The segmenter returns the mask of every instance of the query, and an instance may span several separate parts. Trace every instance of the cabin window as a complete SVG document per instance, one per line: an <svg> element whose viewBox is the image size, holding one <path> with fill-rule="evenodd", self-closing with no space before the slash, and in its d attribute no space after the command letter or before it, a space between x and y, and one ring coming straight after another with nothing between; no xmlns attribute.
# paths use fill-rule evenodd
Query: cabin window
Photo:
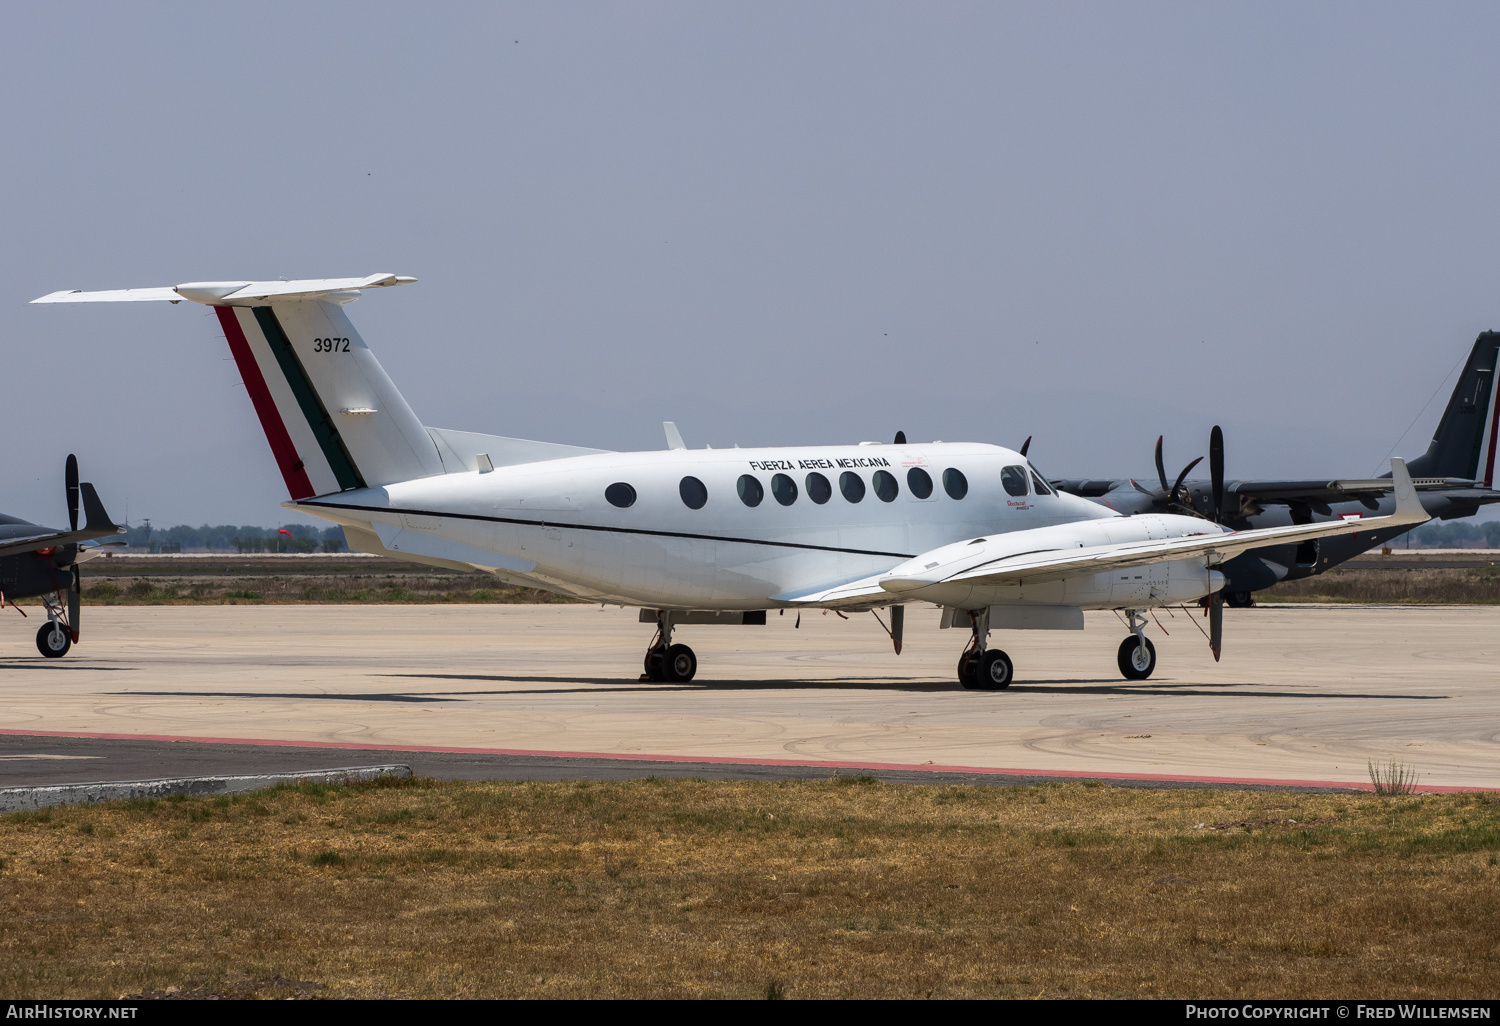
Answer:
<svg viewBox="0 0 1500 1026"><path fill-rule="evenodd" d="M1002 484L1007 494L1018 497L1028 495L1027 474L1024 468L1017 466L1004 467L1002 474Z"/></svg>
<svg viewBox="0 0 1500 1026"><path fill-rule="evenodd" d="M633 505L637 497L635 489L629 483L617 482L608 486L605 491L605 496L608 502L614 506L621 508L627 508Z"/></svg>
<svg viewBox="0 0 1500 1026"><path fill-rule="evenodd" d="M1033 469L1031 473L1031 478L1034 492L1039 495L1050 495L1054 494L1053 490L1049 487Z"/></svg>
<svg viewBox="0 0 1500 1026"><path fill-rule="evenodd" d="M840 475L839 482L840 491L846 500L851 503L861 502L865 494L865 485L862 479L855 473L847 471Z"/></svg>
<svg viewBox="0 0 1500 1026"><path fill-rule="evenodd" d="M899 493L899 487L896 478L890 473L884 470L879 470L874 473L872 481L874 490L880 501L889 502L895 501Z"/></svg>
<svg viewBox="0 0 1500 1026"><path fill-rule="evenodd" d="M784 474L775 474L772 479L771 485L772 493L777 502L784 506L790 506L795 502L798 496L798 489L792 478Z"/></svg>
<svg viewBox="0 0 1500 1026"><path fill-rule="evenodd" d="M907 474L908 487L912 494L919 499L926 499L931 496L933 489L933 483L929 474L921 468L910 468Z"/></svg>
<svg viewBox="0 0 1500 1026"><path fill-rule="evenodd" d="M815 504L824 504L831 498L832 490L831 484L824 475L815 472L807 475L805 479L805 484L808 496Z"/></svg>
<svg viewBox="0 0 1500 1026"><path fill-rule="evenodd" d="M682 479L679 486L680 495L685 505L692 509L701 509L706 504L708 496L706 487L701 480L691 476L687 476Z"/></svg>
<svg viewBox="0 0 1500 1026"><path fill-rule="evenodd" d="M961 500L967 495L968 485L965 475L960 471L954 468L945 469L942 475L943 486L948 496L955 500Z"/></svg>
<svg viewBox="0 0 1500 1026"><path fill-rule="evenodd" d="M764 495L763 487L757 478L750 475L741 475L737 483L737 490L740 498L745 505L751 507L756 507L762 502Z"/></svg>

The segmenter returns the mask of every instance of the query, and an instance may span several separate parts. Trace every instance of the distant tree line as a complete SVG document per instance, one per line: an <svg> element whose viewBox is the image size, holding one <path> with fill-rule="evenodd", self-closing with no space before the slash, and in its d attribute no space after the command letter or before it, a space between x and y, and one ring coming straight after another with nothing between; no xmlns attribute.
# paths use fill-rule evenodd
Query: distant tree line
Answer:
<svg viewBox="0 0 1500 1026"><path fill-rule="evenodd" d="M124 538L133 549L156 552L176 552L199 549L251 552L300 553L345 551L346 546L341 527L335 526L324 529L302 524L293 524L269 528L245 525L203 525L199 526L179 525L168 528L153 527L144 522L128 528Z"/></svg>

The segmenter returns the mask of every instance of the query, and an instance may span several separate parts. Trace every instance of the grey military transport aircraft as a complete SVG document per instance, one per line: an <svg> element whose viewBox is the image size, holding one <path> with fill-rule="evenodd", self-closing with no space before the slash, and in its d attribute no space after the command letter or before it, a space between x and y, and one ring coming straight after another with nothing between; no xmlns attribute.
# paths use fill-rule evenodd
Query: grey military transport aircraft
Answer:
<svg viewBox="0 0 1500 1026"><path fill-rule="evenodd" d="M1210 438L1210 479L1186 479L1202 458L1194 459L1170 484L1164 466L1161 437L1156 441L1155 462L1159 487L1149 488L1132 479L1058 479L1049 481L1057 489L1093 499L1124 514L1171 513L1197 515L1239 530L1384 515L1395 509L1391 476L1370 479L1262 480L1224 480L1223 435L1216 425ZM1433 518L1445 520L1471 516L1484 505L1500 502L1500 490L1493 489L1499 407L1495 378L1500 374L1500 332L1480 333L1426 453L1407 463L1423 506ZM1228 578L1223 591L1228 606L1253 606L1253 593L1283 581L1315 576L1411 529L1405 525L1254 550L1225 561L1218 568Z"/></svg>
<svg viewBox="0 0 1500 1026"><path fill-rule="evenodd" d="M43 656L61 658L79 638L81 588L78 563L99 554L103 547L94 540L124 533L125 529L112 522L91 483L80 483L76 457L68 455L64 474L71 527L67 531L45 527L0 513L0 608L21 598L40 597L49 618L37 629L36 644ZM80 501L85 515L85 527L78 528Z"/></svg>

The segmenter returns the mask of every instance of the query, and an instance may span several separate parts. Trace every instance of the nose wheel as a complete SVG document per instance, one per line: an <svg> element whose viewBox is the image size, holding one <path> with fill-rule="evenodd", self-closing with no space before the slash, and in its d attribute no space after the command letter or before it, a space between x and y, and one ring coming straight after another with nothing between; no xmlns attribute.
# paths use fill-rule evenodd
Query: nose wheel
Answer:
<svg viewBox="0 0 1500 1026"><path fill-rule="evenodd" d="M60 621L50 621L40 626L36 638L37 648L43 656L50 658L60 658L68 652L73 642L70 633Z"/></svg>
<svg viewBox="0 0 1500 1026"><path fill-rule="evenodd" d="M1150 677L1156 667L1157 657L1154 646L1149 639L1132 634L1122 641L1117 654L1117 662L1122 675L1129 680L1144 680Z"/></svg>

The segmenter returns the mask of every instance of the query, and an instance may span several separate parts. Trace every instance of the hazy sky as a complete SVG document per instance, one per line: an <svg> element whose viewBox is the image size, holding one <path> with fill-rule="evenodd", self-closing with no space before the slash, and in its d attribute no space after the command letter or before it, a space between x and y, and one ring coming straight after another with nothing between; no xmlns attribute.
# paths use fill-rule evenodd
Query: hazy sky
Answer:
<svg viewBox="0 0 1500 1026"><path fill-rule="evenodd" d="M210 310L190 304L30 308L25 302L54 289L152 286L199 280L407 273L421 284L368 294L348 312L420 417L433 425L623 449L663 447L661 420L676 420L690 446L825 443L908 437L1021 443L1051 476L1151 474L1151 444L1164 432L1172 468L1206 451L1210 425L1225 426L1230 476L1363 476L1426 447L1458 363L1479 331L1500 325L1500 9L1493 4L1265 3L383 3L11 3L0 6L0 332L5 374L0 510L56 524L63 519L62 462L72 450L117 518L273 524L284 487Z"/></svg>

